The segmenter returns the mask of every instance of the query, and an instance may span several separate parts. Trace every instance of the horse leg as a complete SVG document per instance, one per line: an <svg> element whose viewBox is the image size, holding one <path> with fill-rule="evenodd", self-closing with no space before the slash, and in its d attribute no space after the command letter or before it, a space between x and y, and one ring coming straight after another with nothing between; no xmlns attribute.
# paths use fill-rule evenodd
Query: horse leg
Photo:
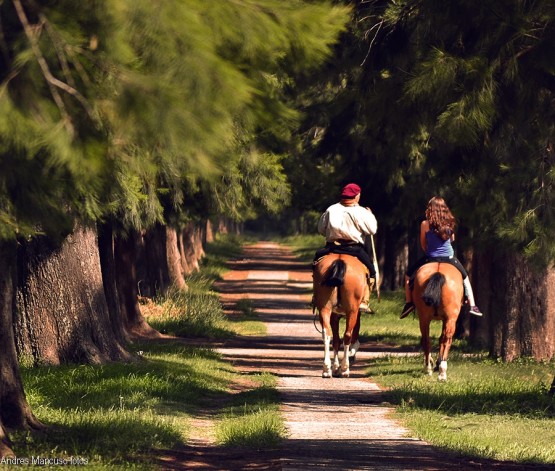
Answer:
<svg viewBox="0 0 555 471"><path fill-rule="evenodd" d="M332 312L330 321L332 332L332 343L334 355L332 368L332 372L333 376L338 376L340 370L339 355L340 341L339 332L340 316Z"/></svg>
<svg viewBox="0 0 555 471"><path fill-rule="evenodd" d="M431 344L429 331L430 323L431 319L424 315L419 314L420 318L421 344L424 354L424 365L426 373L431 376L433 372L433 362L431 356Z"/></svg>
<svg viewBox="0 0 555 471"><path fill-rule="evenodd" d="M440 341L440 351L438 361L439 370L438 381L446 381L447 379L446 370L447 372L447 361L449 352L452 342L453 338L456 328L456 316L450 318L443 323L443 330Z"/></svg>
<svg viewBox="0 0 555 471"><path fill-rule="evenodd" d="M331 310L328 306L322 308L319 312L320 316L320 320L322 327L322 336L324 344L324 359L322 377L327 378L332 377L332 373L330 351L330 344L332 340L332 331L330 323Z"/></svg>
<svg viewBox="0 0 555 471"><path fill-rule="evenodd" d="M360 326L361 313L359 309L357 316L357 321L354 328L352 336L352 341L349 352L349 357L351 358L351 362L354 363L356 359L356 354L360 347L360 343L358 339L359 338Z"/></svg>
<svg viewBox="0 0 555 471"><path fill-rule="evenodd" d="M343 337L344 353L342 358L341 367L341 377L350 377L350 370L349 353L353 335L358 318L358 304L355 308L350 309L346 314L346 323L345 332Z"/></svg>

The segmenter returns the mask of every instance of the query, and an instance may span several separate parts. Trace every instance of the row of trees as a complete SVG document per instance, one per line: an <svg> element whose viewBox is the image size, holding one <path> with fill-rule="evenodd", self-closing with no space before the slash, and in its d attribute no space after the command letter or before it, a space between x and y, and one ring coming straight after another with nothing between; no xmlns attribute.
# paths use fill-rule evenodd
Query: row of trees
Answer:
<svg viewBox="0 0 555 471"><path fill-rule="evenodd" d="M156 334L142 320L137 304L138 293L152 295L172 285L186 289L183 276L193 269L212 230L272 212L308 231L321 210L336 199L339 187L350 180L363 186L363 204L371 206L379 220L378 247L386 288L399 288L407 263L417 255L417 227L426 203L434 193L445 197L459 219L459 254L471 272L484 319L473 319L469 335L487 344L492 354L509 360L526 354L549 360L555 354L554 257L553 129L555 9L552 1L504 0L417 0L304 0L165 1L96 0L87 2L10 0L0 3L0 356L0 456L10 453L7 428L41 427L26 403L17 359L30 363L91 362L132 359L125 346L132 336Z"/></svg>
<svg viewBox="0 0 555 471"><path fill-rule="evenodd" d="M323 2L259 0L208 2L193 0L148 1L98 0L84 2L9 0L0 4L0 341L0 457L10 453L8 429L41 427L28 406L20 379L18 358L29 363L96 362L132 359L125 346L132 336L154 333L142 320L137 305L137 291L159 292L172 284L185 290L183 275L193 269L215 221L242 221L261 212L276 212L289 201L290 190L281 160L301 115L287 93L300 78L330 55L331 49L348 20L348 8Z"/></svg>
<svg viewBox="0 0 555 471"><path fill-rule="evenodd" d="M363 186L363 204L372 207L380 222L378 254L382 257L385 288L400 288L407 264L418 256L418 228L428 199L436 193L445 197L459 221L458 254L470 271L480 307L486 314L483 319L472 319L469 332L474 341L486 344L493 355L508 360L524 355L548 360L555 355L555 276L552 267L555 256L554 180L555 48L555 4L551 1L506 0L408 1L371 0L344 3L354 4L354 17L327 69L300 89L299 99L306 107L306 118L299 144L285 164L289 171L297 207L292 216L306 229L306 222L335 199L341 184L354 180ZM299 167L299 154L306 156Z"/></svg>

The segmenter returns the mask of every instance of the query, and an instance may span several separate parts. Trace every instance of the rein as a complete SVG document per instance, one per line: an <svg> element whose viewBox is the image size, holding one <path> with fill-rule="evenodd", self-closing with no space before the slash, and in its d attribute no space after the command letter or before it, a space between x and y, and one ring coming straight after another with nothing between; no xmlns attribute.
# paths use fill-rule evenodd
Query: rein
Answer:
<svg viewBox="0 0 555 471"><path fill-rule="evenodd" d="M316 308L314 304L312 308L313 312L313 322L315 329L318 333L322 334L322 331L318 329L318 327L316 321L317 317L316 312Z"/></svg>

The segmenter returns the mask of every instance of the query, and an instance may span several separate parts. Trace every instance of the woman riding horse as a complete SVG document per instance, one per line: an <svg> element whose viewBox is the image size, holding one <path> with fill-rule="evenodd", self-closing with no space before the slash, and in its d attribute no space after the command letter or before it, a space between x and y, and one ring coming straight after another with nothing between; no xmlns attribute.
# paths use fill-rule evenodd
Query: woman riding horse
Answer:
<svg viewBox="0 0 555 471"><path fill-rule="evenodd" d="M455 218L443 198L435 196L429 200L425 214L427 218L421 223L420 232L420 243L425 255L414 264L408 271L405 277L405 293L406 303L400 316L401 320L414 310L415 306L412 300L411 284L413 275L423 265L430 262L438 261L452 264L461 272L466 296L470 305L470 313L479 316L483 315L475 303L472 287L466 271L460 262L455 256L452 243L455 239Z"/></svg>

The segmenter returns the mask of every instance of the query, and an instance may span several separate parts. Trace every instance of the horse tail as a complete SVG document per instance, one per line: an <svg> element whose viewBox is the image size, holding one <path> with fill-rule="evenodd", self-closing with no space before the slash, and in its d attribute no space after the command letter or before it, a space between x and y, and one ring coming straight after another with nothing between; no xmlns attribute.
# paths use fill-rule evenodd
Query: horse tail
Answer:
<svg viewBox="0 0 555 471"><path fill-rule="evenodd" d="M322 282L323 285L332 286L336 287L343 285L346 271L346 263L342 260L335 260L328 269L326 273Z"/></svg>
<svg viewBox="0 0 555 471"><path fill-rule="evenodd" d="M443 274L436 272L429 279L425 289L421 297L427 306L431 306L438 307L441 302L441 294L442 288L445 282L445 278Z"/></svg>

